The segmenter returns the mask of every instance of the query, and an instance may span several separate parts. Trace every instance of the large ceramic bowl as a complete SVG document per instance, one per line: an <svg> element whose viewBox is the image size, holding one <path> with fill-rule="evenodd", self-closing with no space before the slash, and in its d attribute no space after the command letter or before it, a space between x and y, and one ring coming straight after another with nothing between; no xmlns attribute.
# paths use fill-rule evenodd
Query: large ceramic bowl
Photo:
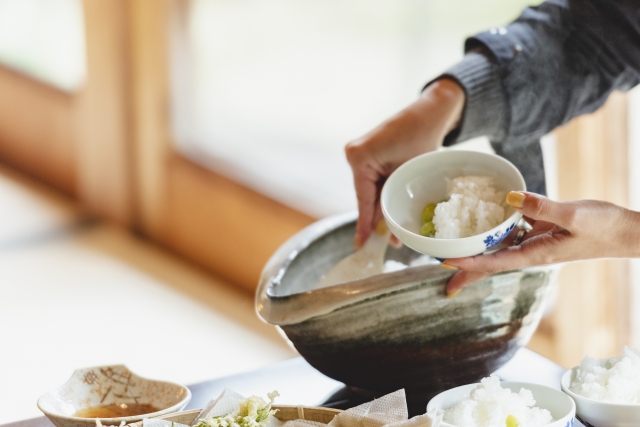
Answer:
<svg viewBox="0 0 640 427"><path fill-rule="evenodd" d="M262 319L281 328L296 349L310 364L323 373L373 397L405 388L410 405L424 410L429 398L438 393L456 386L477 382L506 363L518 349L527 343L537 326L551 288L554 270L549 268L520 270L496 275L469 286L454 298L447 299L444 286L453 273L440 267L438 262L407 247L396 249L389 247L385 259L408 264L421 260L423 265L316 290L313 286L329 269L352 252L356 213L329 218L315 223L292 238L276 252L265 267L256 296L256 309Z"/></svg>
<svg viewBox="0 0 640 427"><path fill-rule="evenodd" d="M522 215L507 205L504 221L492 229L480 234L460 239L442 239L422 236L419 232L421 227L421 212L428 203L438 202L448 198L446 180L467 175L480 175L493 177L498 191L526 191L525 181L516 167L504 158L491 154L470 151L444 150L421 155L405 163L392 173L384 185L381 196L381 207L387 223L392 232L406 245L419 252L440 258L455 258L478 255L500 243L518 223Z"/></svg>
<svg viewBox="0 0 640 427"><path fill-rule="evenodd" d="M640 423L640 404L632 404L614 403L599 401L582 396L570 390L571 383L575 380L576 372L578 367L574 367L563 375L561 382L562 391L569 395L576 403L576 412L577 416L586 426L603 427L637 427ZM610 359L604 359L597 361L601 366L605 366Z"/></svg>
<svg viewBox="0 0 640 427"><path fill-rule="evenodd" d="M88 418L76 416L76 412L89 408L117 404L149 404L158 409L149 413L132 416L107 418L100 418L103 425L119 425L123 421L128 424L145 418L149 418L176 412L182 410L190 400L192 394L187 387L168 382L146 379L135 374L122 364L81 369L76 370L68 381L56 389L41 396L38 401L38 408L58 427L96 427L95 418Z"/></svg>
<svg viewBox="0 0 640 427"><path fill-rule="evenodd" d="M548 427L572 427L574 424L574 419L576 412L576 406L573 400L562 391L538 384L518 382L501 382L501 386L511 390L511 392L517 393L523 388L530 390L536 402L535 406L544 409L548 410L555 421L545 426ZM434 397L427 406L427 410L436 410L440 413L459 402L463 396L467 396L479 384L469 384L446 391ZM451 424L442 421L439 427L456 427Z"/></svg>

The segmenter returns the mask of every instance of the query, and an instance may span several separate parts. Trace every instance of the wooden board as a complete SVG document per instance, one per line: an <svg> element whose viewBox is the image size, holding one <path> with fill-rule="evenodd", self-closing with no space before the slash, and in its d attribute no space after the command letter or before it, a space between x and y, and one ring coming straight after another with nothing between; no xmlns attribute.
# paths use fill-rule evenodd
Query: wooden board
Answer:
<svg viewBox="0 0 640 427"><path fill-rule="evenodd" d="M343 411L331 408L315 407L294 406L286 405L273 405L272 408L277 410L275 417L282 421L287 421L301 419L327 424L338 414ZM184 411L156 417L156 419L160 419L182 424L191 425L199 414L201 409ZM142 427L142 421L130 424L133 427Z"/></svg>

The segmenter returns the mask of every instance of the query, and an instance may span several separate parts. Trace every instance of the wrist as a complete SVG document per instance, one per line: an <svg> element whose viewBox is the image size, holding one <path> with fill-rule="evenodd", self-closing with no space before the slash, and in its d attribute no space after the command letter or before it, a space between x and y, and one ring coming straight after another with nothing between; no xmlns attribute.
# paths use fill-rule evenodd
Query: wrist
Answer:
<svg viewBox="0 0 640 427"><path fill-rule="evenodd" d="M621 241L625 242L624 248L626 248L624 257L636 258L640 258L640 212L625 209L625 218L621 223L623 224L621 236Z"/></svg>
<svg viewBox="0 0 640 427"><path fill-rule="evenodd" d="M443 118L444 122L444 130L446 135L459 125L464 108L466 96L463 88L455 80L445 77L435 81L425 88L420 97L420 100L428 103L435 102L440 106L445 113Z"/></svg>

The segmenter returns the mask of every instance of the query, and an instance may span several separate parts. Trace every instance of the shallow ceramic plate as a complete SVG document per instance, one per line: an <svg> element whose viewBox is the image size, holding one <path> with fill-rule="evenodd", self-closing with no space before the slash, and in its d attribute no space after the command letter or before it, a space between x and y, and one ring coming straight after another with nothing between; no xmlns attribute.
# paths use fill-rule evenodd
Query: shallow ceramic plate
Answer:
<svg viewBox="0 0 640 427"><path fill-rule="evenodd" d="M562 390L574 400L576 405L576 413L578 417L586 426L601 427L637 427L640 423L640 404L629 404L602 402L579 395L569 389L571 382L575 379L576 371L578 367L574 367L563 375L561 382ZM599 366L605 366L610 359L603 359L598 361Z"/></svg>
<svg viewBox="0 0 640 427"><path fill-rule="evenodd" d="M174 383L152 380L141 377L131 372L125 365L113 365L88 368L76 370L68 381L56 389L41 396L38 401L38 408L58 427L96 427L95 418L85 418L73 416L80 410L92 407L114 404L150 404L160 410L151 413L125 417L109 418L99 418L104 425L118 425L123 421L128 424L145 418L149 418L176 412L182 410L191 398L191 392L187 387Z"/></svg>
<svg viewBox="0 0 640 427"><path fill-rule="evenodd" d="M520 391L521 388L525 388L531 391L536 402L536 406L548 410L556 421L549 424L545 427L573 427L576 410L576 406L573 400L563 392L546 386L532 383L503 381L500 386L507 388L516 393ZM454 405L463 397L468 395L478 384L469 384L448 390L434 397L427 405L427 411L437 409L439 412ZM442 422L440 427L455 427L448 423Z"/></svg>
<svg viewBox="0 0 640 427"><path fill-rule="evenodd" d="M505 221L491 230L474 236L457 239L442 239L420 236L421 212L428 203L436 203L447 199L446 178L451 179L462 176L479 175L494 177L497 189L505 192L526 190L524 179L516 167L505 159L496 155L469 151L446 150L424 154L405 163L392 173L385 183L381 195L381 205L383 214L390 229L404 244L417 251L438 258L455 258L478 255L498 244L511 232L521 218L521 214L510 207L506 208Z"/></svg>

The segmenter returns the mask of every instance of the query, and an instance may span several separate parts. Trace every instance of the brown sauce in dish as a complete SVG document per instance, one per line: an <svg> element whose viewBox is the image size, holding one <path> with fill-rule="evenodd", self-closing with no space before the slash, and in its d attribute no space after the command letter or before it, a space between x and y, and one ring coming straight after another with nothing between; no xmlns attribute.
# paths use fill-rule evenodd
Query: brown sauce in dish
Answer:
<svg viewBox="0 0 640 427"><path fill-rule="evenodd" d="M132 416L151 413L159 411L159 409L150 404L144 404L130 403L128 404L123 403L119 404L113 404L86 408L79 411L74 414L74 417L89 418L110 418Z"/></svg>

